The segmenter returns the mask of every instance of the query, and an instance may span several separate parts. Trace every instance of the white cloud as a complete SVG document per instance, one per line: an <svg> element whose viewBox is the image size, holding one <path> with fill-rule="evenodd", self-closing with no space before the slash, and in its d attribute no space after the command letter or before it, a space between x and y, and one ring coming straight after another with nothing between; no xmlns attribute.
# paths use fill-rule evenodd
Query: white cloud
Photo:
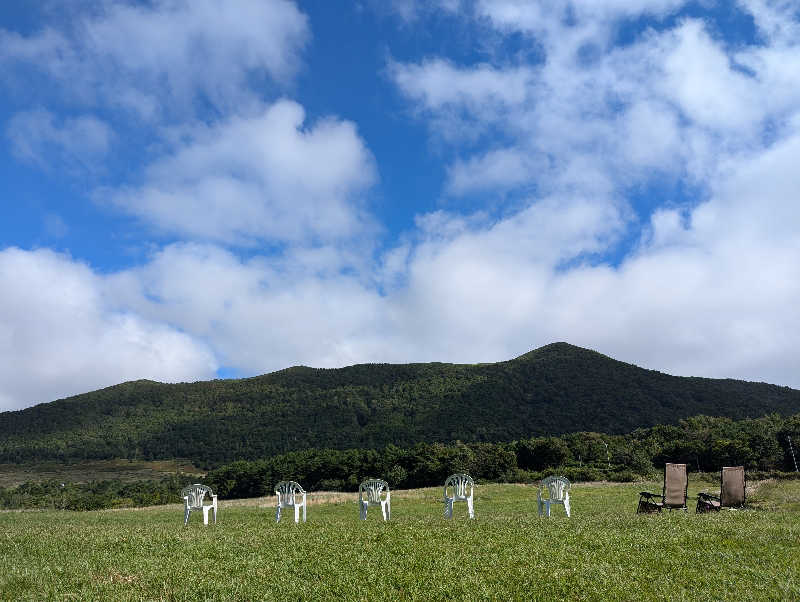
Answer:
<svg viewBox="0 0 800 602"><path fill-rule="evenodd" d="M223 362L247 373L261 373L298 364L329 367L373 360L386 342L381 338L386 327L381 298L375 290L366 286L357 276L344 274L335 269L322 274L316 269L303 268L291 259L257 257L245 261L216 246L186 244L171 246L158 253L147 266L117 275L114 280L114 297L155 321L166 320L210 342Z"/></svg>
<svg viewBox="0 0 800 602"><path fill-rule="evenodd" d="M662 209L652 215L650 236L617 268L580 260L580 253L599 251L613 245L624 218L607 203L605 212L598 211L598 203L547 204L532 208L479 232L458 228L456 235L433 245L424 243L415 250L409 266L409 288L403 295L408 308L407 323L418 325L412 334L419 337L421 347L434 350L442 357L464 361L496 361L550 341L565 340L644 366L682 375L743 378L800 386L796 340L800 332L800 280L796 277L800 258L800 213L796 198L800 177L792 164L800 149L800 136L795 135L769 151L730 161L709 200L686 214Z"/></svg>
<svg viewBox="0 0 800 602"><path fill-rule="evenodd" d="M369 229L368 218L360 208L360 196L375 180L373 160L352 123L327 118L307 127L303 108L291 101L280 101L250 117L236 117L216 126L198 128L169 155L155 161L146 169L145 182L141 187L106 192L113 203L161 228L194 237L238 243L262 240L301 242L350 238Z"/></svg>
<svg viewBox="0 0 800 602"><path fill-rule="evenodd" d="M87 266L50 251L31 251L9 248L0 252L0 281L6 284L0 293L0 357L6 358L0 365L0 410L10 410L135 379L145 378L166 381L196 380L214 377L217 363L210 349L190 336L161 322L152 322L109 302L104 281Z"/></svg>
<svg viewBox="0 0 800 602"><path fill-rule="evenodd" d="M688 118L698 125L725 131L736 130L741 135L747 135L751 129L757 129L765 112L760 100L764 91L752 77L732 69L731 60L722 49L708 34L700 21L693 20L685 22L664 39L668 49L663 57L662 72L664 77L658 81L660 97L672 99Z"/></svg>
<svg viewBox="0 0 800 602"><path fill-rule="evenodd" d="M783 135L783 128L800 102L800 88L793 84L793 74L800 66L798 48L782 37L769 38L764 45L730 48L710 35L702 19L685 19L661 30L646 30L631 44L615 47L610 34L621 18L643 13L665 16L683 3L611 4L562 3L556 9L536 2L503 1L479 3L475 10L503 33L511 29L528 31L542 45L543 61L535 63L458 65L434 56L415 64L390 63L390 73L399 91L412 102L417 115L428 121L433 138L458 146L458 157L449 169L448 194L459 195L486 182L485 188L538 190L548 194L577 189L588 190L584 168L592 164L593 179L604 180L617 189L603 189L601 194L615 194L647 183L655 174L704 186L726 156L745 154ZM500 167L500 157L548 157L521 182L525 170ZM476 139L492 144L499 137L504 147L501 156L479 149L474 156L464 156ZM585 48L593 48L588 60ZM505 173L506 182L497 181Z"/></svg>
<svg viewBox="0 0 800 602"><path fill-rule="evenodd" d="M506 30L533 32L537 33L562 31L569 21L582 25L590 24L595 27L599 25L607 27L613 22L623 18L631 18L645 15L660 17L673 13L686 4L688 0L606 0L602 2L589 2L569 0L478 0L476 7L477 14L489 19L495 27Z"/></svg>
<svg viewBox="0 0 800 602"><path fill-rule="evenodd" d="M506 70L497 69L489 65L477 65L468 70L459 68L444 60L436 59L419 65L395 63L390 64L390 74L403 93L422 104L429 110L440 109L448 105L465 106L470 109L474 110L486 104L502 107L521 103L528 98L530 84L533 79L533 71L528 68L518 68Z"/></svg>
<svg viewBox="0 0 800 602"><path fill-rule="evenodd" d="M536 171L548 169L547 158L542 155L529 154L516 149L499 149L491 151L480 157L473 157L466 161L458 161L448 168L448 181L446 185L447 192L451 195L461 195L476 191L488 191L497 194L516 187L522 184L531 182Z"/></svg>
<svg viewBox="0 0 800 602"><path fill-rule="evenodd" d="M7 134L11 142L12 152L20 159L48 169L54 160L70 168L78 167L91 168L92 164L108 152L114 135L108 124L91 115L60 119L50 112L42 109L18 113L13 116L7 127Z"/></svg>
<svg viewBox="0 0 800 602"><path fill-rule="evenodd" d="M119 2L102 2L90 12L73 11L63 24L55 24L27 37L11 31L0 30L0 65L22 65L16 75L24 82L33 72L43 73L59 85L63 94L82 104L103 104L135 111L145 118L157 117L162 112L184 114L198 100L226 109L249 99L248 78L254 75L284 82L294 74L299 64L299 54L309 36L307 20L294 3L284 0L243 0L232 4L211 0L158 0L147 5Z"/></svg>

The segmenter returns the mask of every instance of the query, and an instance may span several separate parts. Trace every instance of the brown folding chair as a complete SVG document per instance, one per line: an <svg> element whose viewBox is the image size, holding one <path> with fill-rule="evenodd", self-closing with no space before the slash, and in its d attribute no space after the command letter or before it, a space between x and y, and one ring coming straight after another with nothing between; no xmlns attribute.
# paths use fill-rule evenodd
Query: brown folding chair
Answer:
<svg viewBox="0 0 800 602"><path fill-rule="evenodd" d="M744 506L746 502L746 480L745 471L743 466L738 466L734 467L723 467L721 471L721 487L719 496L706 493L699 493L695 512L699 513L718 511L722 508L740 508Z"/></svg>
<svg viewBox="0 0 800 602"><path fill-rule="evenodd" d="M637 513L653 513L660 512L664 509L672 510L677 509L687 510L686 504L688 487L687 464L666 463L665 467L663 491L661 495L648 492L641 492L637 509ZM654 501L659 497L661 501Z"/></svg>

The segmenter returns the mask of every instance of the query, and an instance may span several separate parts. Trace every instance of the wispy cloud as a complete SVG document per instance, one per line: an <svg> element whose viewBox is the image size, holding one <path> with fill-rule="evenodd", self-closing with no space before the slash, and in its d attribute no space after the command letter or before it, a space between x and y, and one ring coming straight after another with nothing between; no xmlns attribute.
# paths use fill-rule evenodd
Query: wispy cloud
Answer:
<svg viewBox="0 0 800 602"><path fill-rule="evenodd" d="M249 77L266 77L286 83L300 66L300 55L309 35L307 19L292 2L285 0L247 0L223 6L214 0L172 1L160 0L149 4L101 3L82 13L79 8L67 18L52 24L28 36L0 29L0 65L6 64L13 82L24 86L36 74L45 75L55 84L63 97L82 106L103 106L131 111L146 120L190 112L208 102L217 109L228 110L250 99Z"/></svg>
<svg viewBox="0 0 800 602"><path fill-rule="evenodd" d="M115 136L107 123L91 115L60 119L50 111L41 109L18 113L8 122L7 135L11 143L12 152L21 160L35 164L49 170L53 161L70 169L80 168L91 169L94 162L100 160L108 151Z"/></svg>

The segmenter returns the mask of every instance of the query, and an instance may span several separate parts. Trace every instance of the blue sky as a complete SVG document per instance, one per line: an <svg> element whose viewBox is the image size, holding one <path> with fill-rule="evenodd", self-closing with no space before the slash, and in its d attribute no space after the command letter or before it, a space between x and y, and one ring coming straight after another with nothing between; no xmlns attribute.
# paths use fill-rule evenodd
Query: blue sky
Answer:
<svg viewBox="0 0 800 602"><path fill-rule="evenodd" d="M796 167L800 146L800 13L789 1L610 0L603 2L512 0L371 0L345 3L279 0L153 0L149 2L86 0L78 2L3 3L0 7L0 85L0 409L15 409L141 377L170 382L259 374L298 364L330 368L362 362L501 361L554 341L568 341L642 366L680 375L740 378L800 387L797 341L800 330L800 176Z"/></svg>

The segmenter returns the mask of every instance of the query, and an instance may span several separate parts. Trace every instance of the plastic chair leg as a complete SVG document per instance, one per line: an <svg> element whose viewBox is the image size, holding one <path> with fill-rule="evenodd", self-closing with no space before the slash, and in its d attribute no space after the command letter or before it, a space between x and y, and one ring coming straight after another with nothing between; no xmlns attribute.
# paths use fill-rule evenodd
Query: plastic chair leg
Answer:
<svg viewBox="0 0 800 602"><path fill-rule="evenodd" d="M295 522L296 524L299 523L299 515L300 507L297 505L294 506L295 514Z"/></svg>
<svg viewBox="0 0 800 602"><path fill-rule="evenodd" d="M276 523L280 522L282 508L280 504L278 504L276 511Z"/></svg>
<svg viewBox="0 0 800 602"><path fill-rule="evenodd" d="M306 503L304 502L302 507L303 511L303 521L305 524L306 520Z"/></svg>
<svg viewBox="0 0 800 602"><path fill-rule="evenodd" d="M185 511L185 518L184 525L185 527L188 523L189 518L191 510L187 508Z"/></svg>
<svg viewBox="0 0 800 602"><path fill-rule="evenodd" d="M474 512L473 499L468 497L467 502L469 518L474 520Z"/></svg>
<svg viewBox="0 0 800 602"><path fill-rule="evenodd" d="M448 498L445 501L444 513L444 517L447 519L451 519L453 514L453 500Z"/></svg>
<svg viewBox="0 0 800 602"><path fill-rule="evenodd" d="M570 511L570 503L568 498L567 498L564 503L566 513L567 517L570 517L571 516Z"/></svg>
<svg viewBox="0 0 800 602"><path fill-rule="evenodd" d="M381 502L381 510L384 522L385 521L387 521L387 507L385 502Z"/></svg>

